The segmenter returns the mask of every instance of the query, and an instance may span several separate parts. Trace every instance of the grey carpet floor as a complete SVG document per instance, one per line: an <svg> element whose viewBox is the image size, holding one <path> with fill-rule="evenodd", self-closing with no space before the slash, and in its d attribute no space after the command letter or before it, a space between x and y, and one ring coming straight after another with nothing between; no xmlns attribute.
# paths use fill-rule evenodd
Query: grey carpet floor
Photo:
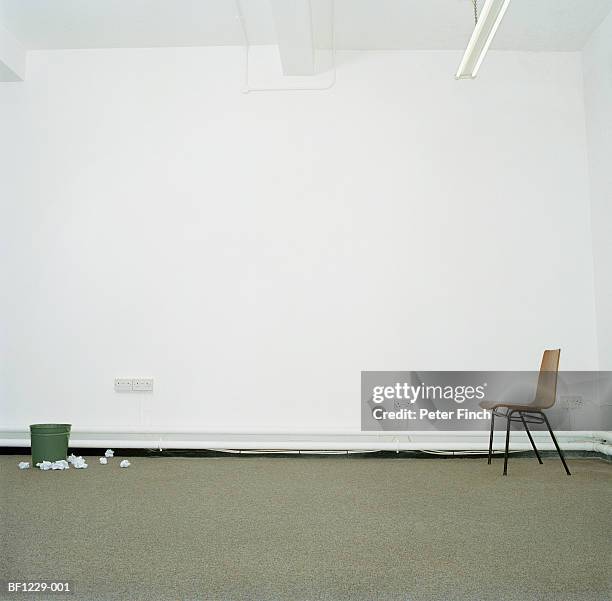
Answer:
<svg viewBox="0 0 612 601"><path fill-rule="evenodd" d="M548 457L542 467L533 459L511 458L509 477L503 478L500 458L488 467L485 459L301 458L248 457L194 458L133 458L131 468L120 469L116 458L103 467L92 457L89 469L61 472L19 471L16 463L24 457L2 456L0 460L2 551L0 560L1 578L71 580L75 591L70 597L5 594L3 598L24 599L262 601L532 601L610 601L612 566L612 464L595 459L575 459L569 463L575 475L566 477L559 461Z"/></svg>

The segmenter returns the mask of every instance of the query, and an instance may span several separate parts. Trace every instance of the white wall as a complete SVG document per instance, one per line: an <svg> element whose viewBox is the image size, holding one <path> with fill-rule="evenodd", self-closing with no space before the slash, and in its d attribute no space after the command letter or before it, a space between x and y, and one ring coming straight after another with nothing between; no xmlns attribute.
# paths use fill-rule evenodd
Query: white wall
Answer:
<svg viewBox="0 0 612 601"><path fill-rule="evenodd" d="M358 429L360 369L536 369L543 348L561 346L563 369L595 369L597 361L581 60L576 53L491 53L478 81L453 80L460 52L340 53L337 85L330 92L241 94L242 55L240 49L177 49L31 52L25 84L0 84L1 233L6 292L0 301L6 337L1 423L12 426L47 420L68 420L75 424L312 429ZM117 395L111 387L115 376L154 376L157 386L153 396Z"/></svg>
<svg viewBox="0 0 612 601"><path fill-rule="evenodd" d="M592 213L593 252L594 256L599 353L601 369L612 370L612 177L612 11L591 37L583 51L584 90L587 131Z"/></svg>

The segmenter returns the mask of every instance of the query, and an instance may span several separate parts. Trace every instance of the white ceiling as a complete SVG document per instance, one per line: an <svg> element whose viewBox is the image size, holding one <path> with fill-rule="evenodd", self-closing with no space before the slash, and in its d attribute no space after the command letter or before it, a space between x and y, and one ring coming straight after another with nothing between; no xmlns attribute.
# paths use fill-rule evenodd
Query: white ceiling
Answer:
<svg viewBox="0 0 612 601"><path fill-rule="evenodd" d="M242 43L240 28L236 18L236 0L0 0L0 22L30 49L230 45ZM336 46L340 49L464 49L473 26L471 0L335 0ZM612 8L612 0L512 0L503 23L494 42L494 47L500 49L569 51L581 49L589 36ZM269 0L240 0L252 44L276 43L274 23ZM332 0L311 0L314 14L330 14L316 6Z"/></svg>

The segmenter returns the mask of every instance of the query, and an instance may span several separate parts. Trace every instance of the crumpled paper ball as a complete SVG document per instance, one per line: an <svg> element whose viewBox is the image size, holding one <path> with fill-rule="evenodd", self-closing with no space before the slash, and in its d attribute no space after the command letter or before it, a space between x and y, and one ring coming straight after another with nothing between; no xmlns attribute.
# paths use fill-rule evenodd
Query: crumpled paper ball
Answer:
<svg viewBox="0 0 612 601"><path fill-rule="evenodd" d="M73 454L71 454L68 458L68 462L73 465L76 469L83 469L89 467L82 456L78 456L78 457Z"/></svg>
<svg viewBox="0 0 612 601"><path fill-rule="evenodd" d="M44 471L51 470L65 470L70 468L69 463L65 460L59 460L54 462L46 461L46 460L36 464L37 467Z"/></svg>

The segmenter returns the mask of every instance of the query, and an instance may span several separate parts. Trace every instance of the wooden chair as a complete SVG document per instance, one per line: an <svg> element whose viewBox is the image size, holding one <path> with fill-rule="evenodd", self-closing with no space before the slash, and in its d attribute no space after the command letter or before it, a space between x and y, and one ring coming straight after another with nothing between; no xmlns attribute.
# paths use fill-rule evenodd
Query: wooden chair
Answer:
<svg viewBox="0 0 612 601"><path fill-rule="evenodd" d="M500 402L482 401L480 407L492 411L488 458L488 464L491 464L494 428L494 417L506 418L507 422L503 475L507 475L507 468L511 422L522 422L536 456L540 464L543 463L528 426L528 423L535 424L545 423L547 427L567 474L571 475L562 452L544 411L552 407L556 400L556 392L558 368L560 353L560 349L545 350L542 359L535 396L533 402L526 404L516 404Z"/></svg>

